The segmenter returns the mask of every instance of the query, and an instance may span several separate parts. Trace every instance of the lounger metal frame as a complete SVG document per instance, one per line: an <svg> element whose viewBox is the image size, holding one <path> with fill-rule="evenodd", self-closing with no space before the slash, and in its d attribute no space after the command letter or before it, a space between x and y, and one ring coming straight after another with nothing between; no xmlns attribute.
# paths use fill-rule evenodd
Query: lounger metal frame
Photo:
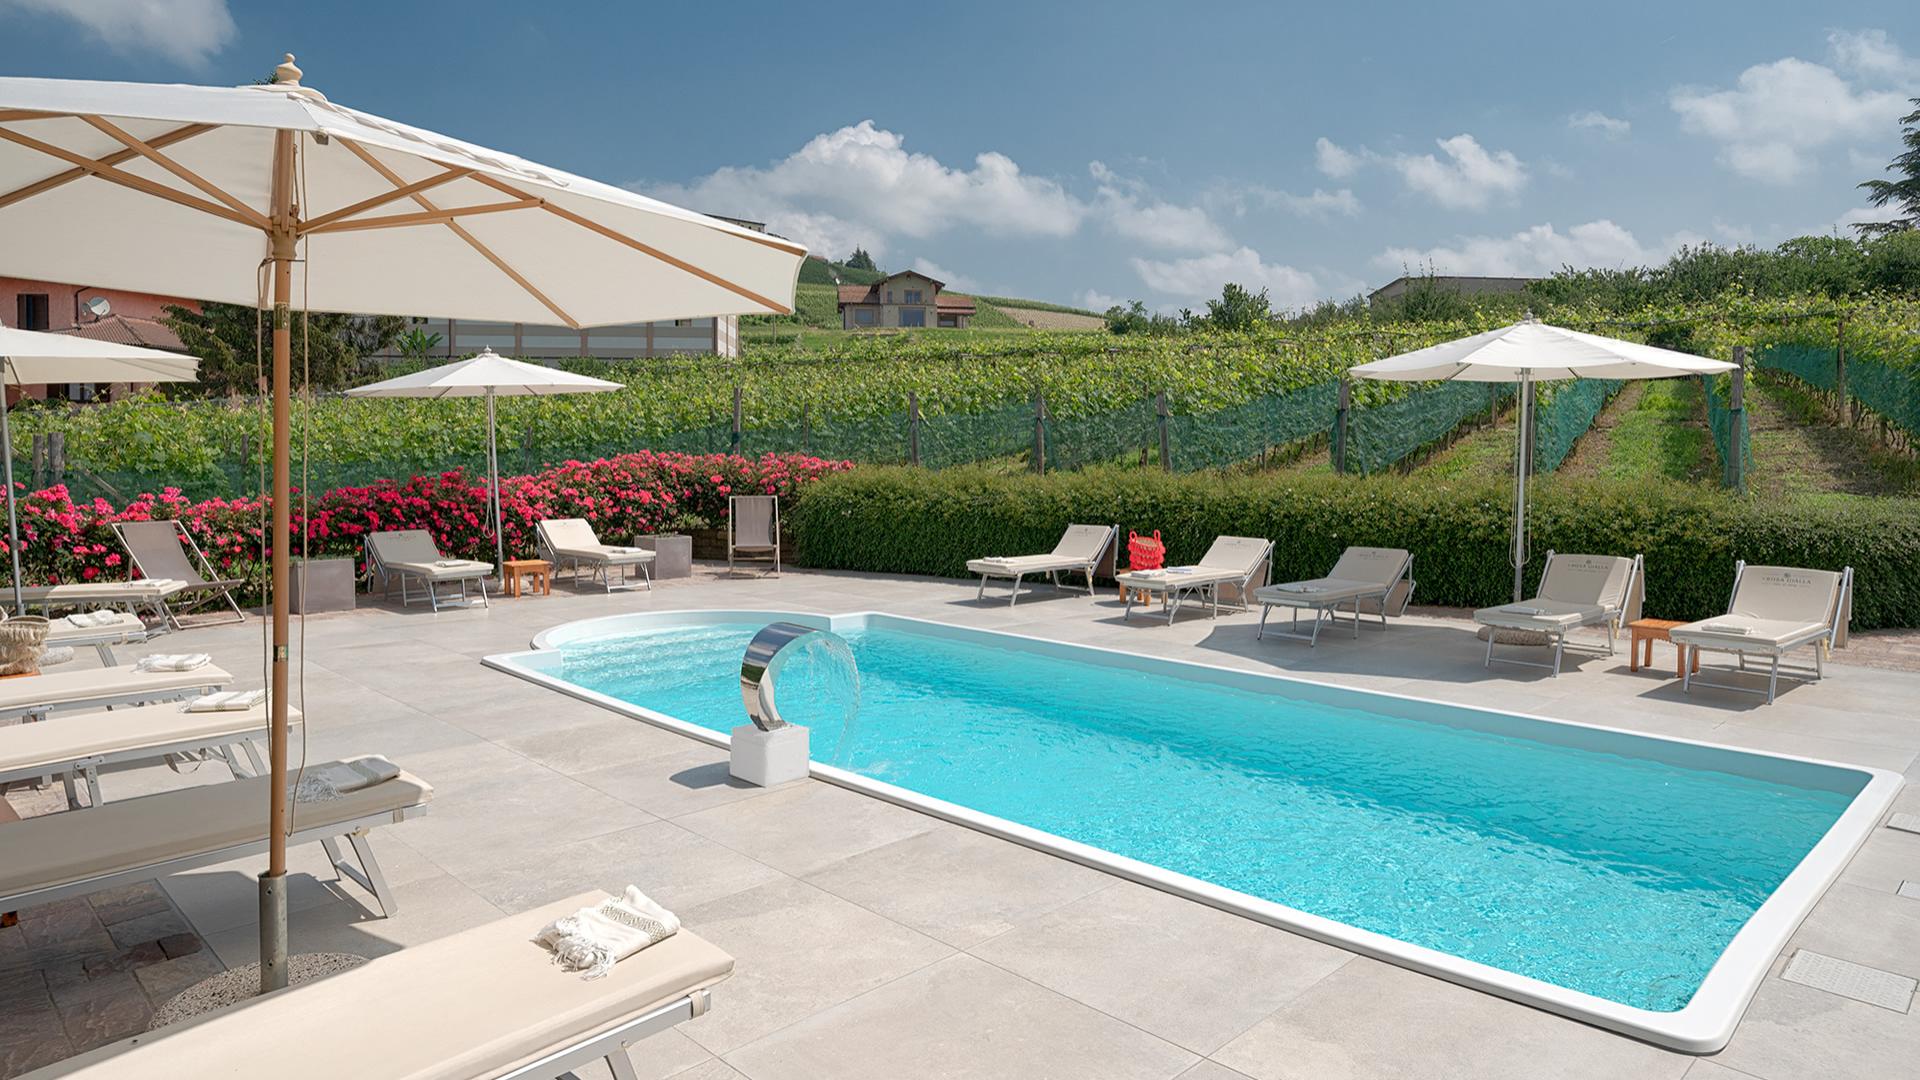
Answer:
<svg viewBox="0 0 1920 1080"><path fill-rule="evenodd" d="M478 584L480 606L490 607L485 585L492 571L455 579L460 587L459 597L442 599L437 592L436 584L445 583L427 575L409 571L404 568L389 567L380 557L374 544L370 542L364 545L370 579L377 574L381 580L383 595L390 599L394 578L400 581L402 607L414 602L409 596L407 586L410 578L417 578L426 585L426 598L432 611L437 613L443 602L451 606L471 607L472 603L467 591L468 581Z"/></svg>
<svg viewBox="0 0 1920 1080"><path fill-rule="evenodd" d="M1396 615L1403 614L1410 604L1417 583L1412 578L1413 556L1409 554L1396 576L1381 589L1341 598L1324 604L1304 603L1298 604L1263 600L1256 641L1265 636L1269 614L1275 606L1290 608L1292 615L1289 631L1273 630L1274 636L1307 641L1311 647L1317 647L1317 637L1323 626L1337 625L1338 605L1350 602L1354 605L1351 619L1354 639L1359 639L1362 620L1361 602L1369 600L1378 601L1379 627L1385 631L1389 614L1388 606L1393 592L1403 580L1408 587ZM1311 632L1303 634L1297 630L1298 612L1308 609L1316 611ZM1310 594L1300 594L1304 601Z"/></svg>
<svg viewBox="0 0 1920 1080"><path fill-rule="evenodd" d="M389 917L398 907L367 839L371 830L382 825L404 821L408 815L423 809L423 805L382 811L341 822L293 830L288 839L289 846L319 841L338 875L354 882L372 894L378 917ZM0 896L0 910L16 910L248 857L267 851L270 842L264 837L239 844L58 884ZM336 841L346 838L361 865L357 868L344 861Z"/></svg>
<svg viewBox="0 0 1920 1080"><path fill-rule="evenodd" d="M1686 643L1684 647L1699 651L1726 652L1736 655L1736 671L1747 671L1745 661L1749 652L1771 654L1767 685L1764 690L1728 682L1712 681L1694 673L1692 664L1682 664L1682 693L1690 693L1693 685L1763 696L1766 704L1774 704L1784 654L1810 644L1814 646L1814 663L1812 669L1791 665L1785 669L1790 677L1812 675L1808 682L1817 682L1824 678L1823 658L1832 648L1838 633L1838 616L1852 590L1853 572L1852 567L1844 567L1826 628L1790 639L1786 644L1774 645L1770 643L1762 648L1744 649L1731 645L1720 646ZM1744 559L1736 562L1735 579L1727 607L1731 607L1746 567Z"/></svg>
<svg viewBox="0 0 1920 1080"><path fill-rule="evenodd" d="M1547 669L1555 679L1561 671L1567 636L1569 631L1596 624L1591 620L1559 628L1529 627L1525 628L1503 627L1484 624L1488 634L1486 657L1483 666L1489 668L1493 662ZM1499 632L1504 629L1540 633L1549 637L1554 650L1552 663L1494 656L1494 650ZM1606 656L1615 656L1616 642L1624 618L1627 600L1632 596L1636 581L1643 580L1644 568L1643 554L1636 554L1621 594L1621 608L1605 614L1598 622L1604 623L1607 634ZM1543 581L1557 553L1549 549L1541 572ZM1516 647L1530 648L1539 646L1523 645Z"/></svg>
<svg viewBox="0 0 1920 1080"><path fill-rule="evenodd" d="M177 754L209 753L223 762L237 780L264 774L266 767L252 736L266 731L264 724L249 731L142 745L104 753L76 757L63 762L48 762L33 766L0 769L0 793L13 783L44 778L50 773L62 779L69 809L80 809L83 805L77 797L76 778L86 785L89 799L85 805L98 806L106 802L99 785L99 774L133 767ZM243 766L239 760L244 756L249 764Z"/></svg>
<svg viewBox="0 0 1920 1080"><path fill-rule="evenodd" d="M1087 581L1086 589L1090 598L1095 595L1094 577L1117 543L1119 529L1117 525L1111 525L1107 538L1091 559L1055 568L1018 571L1008 574L991 574L979 572L980 580L976 595L976 602L984 600L984 587L990 579L996 577L1010 577L1012 582L1009 598L1009 607L1015 606L1022 579L1029 574L1047 574L1055 590L1066 591L1071 588L1070 582L1063 584L1059 575L1079 571L1085 574Z"/></svg>
<svg viewBox="0 0 1920 1080"><path fill-rule="evenodd" d="M231 619L225 616L201 625L216 625L229 622L245 622L246 616L232 595L236 585L232 580L219 578L189 530L179 520L170 520L177 540L184 540L190 553L189 564L198 566L201 582L186 582L187 588L173 595L198 592L206 594L176 610L166 599L160 598L155 601L167 624L174 629L185 629L182 617L217 601L224 601L230 609ZM133 566L141 571L143 577L164 575L149 575L132 543L128 541L124 529L128 522L115 522L110 526L126 551Z"/></svg>
<svg viewBox="0 0 1920 1080"><path fill-rule="evenodd" d="M1244 611L1252 610L1249 601L1253 578L1266 568L1267 576L1271 577L1271 561L1274 544L1269 540L1253 567L1240 578L1228 577L1195 582L1178 582L1178 578L1186 576L1169 573L1162 577L1147 579L1147 584L1132 583L1126 590L1123 620L1130 620L1136 589L1160 593L1167 614L1166 623L1172 626L1184 596L1196 593L1211 604L1210 618L1217 618L1220 610L1219 588L1223 585L1238 585L1243 599L1233 610Z"/></svg>
<svg viewBox="0 0 1920 1080"><path fill-rule="evenodd" d="M500 1075L496 1080L553 1080L557 1077L573 1077L571 1069L603 1059L615 1080L639 1080L627 1051L629 1047L652 1035L708 1013L711 1002L710 990L702 988L612 1027L582 1037L577 1041Z"/></svg>
<svg viewBox="0 0 1920 1080"><path fill-rule="evenodd" d="M74 698L58 702L9 707L0 707L0 720L17 718L28 721L44 720L58 712L83 711L94 711L124 706L182 701L219 691L226 683L210 682L160 690L145 690Z"/></svg>

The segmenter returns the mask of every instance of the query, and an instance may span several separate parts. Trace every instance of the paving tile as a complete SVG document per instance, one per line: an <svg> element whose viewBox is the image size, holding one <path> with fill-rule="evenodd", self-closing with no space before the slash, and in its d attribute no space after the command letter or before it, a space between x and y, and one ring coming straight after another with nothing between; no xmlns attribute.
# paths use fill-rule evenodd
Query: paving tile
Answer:
<svg viewBox="0 0 1920 1080"><path fill-rule="evenodd" d="M43 1013L0 1013L0 1076L15 1077L72 1056L77 1051L67 1037L50 1002Z"/></svg>
<svg viewBox="0 0 1920 1080"><path fill-rule="evenodd" d="M146 995L131 976L121 973L96 982L100 984L93 992L71 996L65 1001L55 1000L60 1019L68 1040L76 1053L145 1031L151 1020L152 1008Z"/></svg>
<svg viewBox="0 0 1920 1080"><path fill-rule="evenodd" d="M125 920L108 926L107 931L116 944L125 949L138 945L156 942L163 937L192 932L192 928L183 916L169 906L155 913Z"/></svg>
<svg viewBox="0 0 1920 1080"><path fill-rule="evenodd" d="M1126 881L1042 916L972 950L973 954L1195 1052L1208 1055L1353 959L1352 953L1146 887ZM1222 978L1224 958L1231 958L1232 977Z"/></svg>
<svg viewBox="0 0 1920 1080"><path fill-rule="evenodd" d="M806 1080L828 1076L843 1080L894 1080L900 1078L1042 1076L1058 1080L1159 1080L1176 1076L1198 1060L1195 1055L968 955L955 955L725 1055L728 1062L758 1080Z"/></svg>
<svg viewBox="0 0 1920 1080"><path fill-rule="evenodd" d="M1612 1080L1623 1077L1653 1079L1682 1077L1693 1059L1397 967L1357 957L1211 1056L1215 1060L1256 1080L1340 1080L1365 1077L1371 1080L1506 1080Z"/></svg>
<svg viewBox="0 0 1920 1080"><path fill-rule="evenodd" d="M135 969L132 973L157 1010L179 992L227 969L209 947L200 951Z"/></svg>
<svg viewBox="0 0 1920 1080"><path fill-rule="evenodd" d="M496 739L497 744L549 768L570 776L610 768L631 765L685 752L690 742L685 736L639 721L621 718L602 711L605 721Z"/></svg>
<svg viewBox="0 0 1920 1080"><path fill-rule="evenodd" d="M682 826L792 874L806 875L839 860L940 826L938 819L824 783L802 782L752 798L675 818Z"/></svg>
<svg viewBox="0 0 1920 1080"><path fill-rule="evenodd" d="M1888 1078L1912 1075L1913 1063L1920 1058L1920 1015L1903 1015L1779 979L1764 979L1729 1045L1714 1058L1715 1063L1764 1080L1832 1080L1836 1078Z"/></svg>
<svg viewBox="0 0 1920 1080"><path fill-rule="evenodd" d="M518 851L496 863L464 869L460 879L504 911L522 911L595 888L615 893L632 883L658 902L676 911L784 878L780 872L670 822L658 821L578 841L555 843L543 849Z"/></svg>
<svg viewBox="0 0 1920 1080"><path fill-rule="evenodd" d="M356 902L338 901L289 914L289 933L293 952L332 951L373 958L497 919L504 913L452 876L444 875L394 887L399 910L388 918L381 918ZM256 923L206 935L206 942L223 964L231 968L253 963L258 959L259 931Z"/></svg>
<svg viewBox="0 0 1920 1080"><path fill-rule="evenodd" d="M128 919L157 914L171 909L167 898L155 882L148 881L89 894L86 898L101 923L109 926Z"/></svg>
<svg viewBox="0 0 1920 1080"><path fill-rule="evenodd" d="M686 749L645 762L645 766L623 765L580 773L574 778L662 818L673 818L727 803L765 795L769 790L730 777L726 750L681 737Z"/></svg>
<svg viewBox="0 0 1920 1080"><path fill-rule="evenodd" d="M708 1015L683 1025L680 1030L711 1053L724 1055L739 1046L882 985L952 953L949 947L797 880L786 879L678 912L687 926L736 958L736 972L715 990L715 1007Z"/></svg>
<svg viewBox="0 0 1920 1080"><path fill-rule="evenodd" d="M1192 1068L1180 1074L1177 1080L1250 1080L1244 1075L1210 1060L1203 1060Z"/></svg>
<svg viewBox="0 0 1920 1080"><path fill-rule="evenodd" d="M1916 980L1889 972L1802 949L1794 954L1781 974L1782 979L1903 1014L1910 1010L1916 988Z"/></svg>
<svg viewBox="0 0 1920 1080"><path fill-rule="evenodd" d="M1850 961L1869 964L1911 977L1920 975L1920 907L1890 891L1839 882L1830 888L1789 941L1788 949L1805 949Z"/></svg>
<svg viewBox="0 0 1920 1080"><path fill-rule="evenodd" d="M168 957L159 941L146 941L123 949L116 953L96 955L83 962L82 968L89 978L95 978L110 972L129 972L141 967L165 961Z"/></svg>
<svg viewBox="0 0 1920 1080"><path fill-rule="evenodd" d="M1039 915L1116 883L1116 878L1079 864L957 826L944 825L833 863L806 877L813 884L958 948L969 948Z"/></svg>

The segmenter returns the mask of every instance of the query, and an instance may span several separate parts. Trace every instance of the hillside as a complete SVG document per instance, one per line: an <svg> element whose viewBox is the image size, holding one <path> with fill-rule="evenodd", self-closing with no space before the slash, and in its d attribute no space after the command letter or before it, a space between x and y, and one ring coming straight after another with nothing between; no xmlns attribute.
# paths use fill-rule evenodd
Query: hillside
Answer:
<svg viewBox="0 0 1920 1080"><path fill-rule="evenodd" d="M868 284L885 277L885 271L866 271L811 256L804 261L796 290L795 315L786 317L750 317L742 322L749 336L758 339L782 338L793 333L796 327L810 331L843 332L838 312L836 280L850 284ZM1005 332L1103 330L1105 320L1096 313L1082 309L1022 298L972 296L976 306L972 330ZM949 295L962 296L971 295L949 290Z"/></svg>

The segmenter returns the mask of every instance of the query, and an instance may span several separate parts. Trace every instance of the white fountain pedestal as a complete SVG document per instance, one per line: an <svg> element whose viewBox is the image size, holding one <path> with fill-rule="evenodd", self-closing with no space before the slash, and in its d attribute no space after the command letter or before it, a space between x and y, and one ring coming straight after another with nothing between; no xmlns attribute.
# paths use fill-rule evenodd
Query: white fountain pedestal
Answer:
<svg viewBox="0 0 1920 1080"><path fill-rule="evenodd" d="M758 786L770 787L809 776L809 732L805 726L785 725L772 731L764 731L752 723L734 728L731 733L730 776Z"/></svg>

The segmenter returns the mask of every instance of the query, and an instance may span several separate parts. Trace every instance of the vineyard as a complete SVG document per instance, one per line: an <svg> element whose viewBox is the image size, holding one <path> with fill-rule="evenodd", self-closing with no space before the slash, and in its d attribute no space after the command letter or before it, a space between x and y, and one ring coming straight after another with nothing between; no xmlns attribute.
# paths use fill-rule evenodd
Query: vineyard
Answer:
<svg viewBox="0 0 1920 1080"><path fill-rule="evenodd" d="M1070 469L1094 465L1253 469L1432 470L1439 476L1499 475L1511 467L1511 388L1492 383L1421 386L1354 381L1342 414L1340 376L1352 364L1499 326L1504 315L1442 322L1380 325L1359 319L1295 332L1151 337L1080 333L953 337L848 335L825 347L756 344L744 358L649 359L594 368L627 386L618 393L500 401L503 467L520 472L642 448L698 452L801 452L870 463ZM1749 483L1757 491L1820 489L1823 477L1851 477L1826 489L1859 494L1911 493L1912 440L1920 428L1919 304L1754 301L1735 295L1711 307L1650 311L1631 320L1600 319L1574 309L1550 313L1548 321L1726 358L1738 344L1749 350L1744 409L1734 410L1730 379L1641 384L1583 381L1541 386L1535 437L1537 469L1622 478ZM257 490L264 420L256 404L148 400L85 408L26 408L15 415L14 454L23 479L51 476L47 436L60 433L62 477L79 495L119 498L169 485L202 498ZM300 404L296 442L311 489L479 466L485 414L477 402L327 398ZM1741 446L1742 469L1727 466L1732 445Z"/></svg>

